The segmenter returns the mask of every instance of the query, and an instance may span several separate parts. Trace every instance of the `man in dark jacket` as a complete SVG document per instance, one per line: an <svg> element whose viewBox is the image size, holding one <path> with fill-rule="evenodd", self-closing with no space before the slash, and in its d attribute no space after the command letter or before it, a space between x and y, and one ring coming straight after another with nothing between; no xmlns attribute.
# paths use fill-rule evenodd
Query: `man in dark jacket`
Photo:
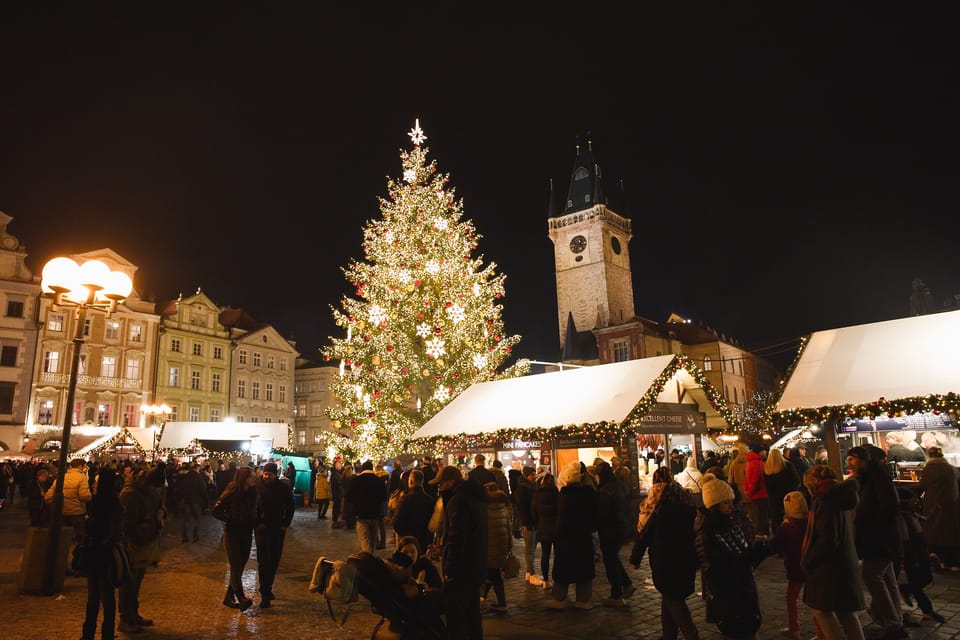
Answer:
<svg viewBox="0 0 960 640"><path fill-rule="evenodd" d="M425 553L434 538L429 529L429 522L433 513L436 499L425 493L423 486L424 473L418 469L411 469L407 477L408 492L401 497L393 521L393 527L398 537L412 536L417 538L421 555Z"/></svg>
<svg viewBox="0 0 960 640"><path fill-rule="evenodd" d="M127 580L119 587L118 611L120 619L117 630L127 634L142 631L142 627L154 625L153 620L141 617L139 609L139 596L146 568L159 555L159 541L166 512L163 506L162 492L165 482L165 464L161 462L120 493L120 500L123 505L123 536L130 563L130 570Z"/></svg>
<svg viewBox="0 0 960 640"><path fill-rule="evenodd" d="M870 611L883 629L883 640L909 637L904 627L894 563L901 554L898 520L899 499L891 478L882 465L884 452L876 447L855 446L848 451L846 461L859 484L858 502L854 521L856 550L862 561L862 575L864 583L871 596Z"/></svg>
<svg viewBox="0 0 960 640"><path fill-rule="evenodd" d="M221 462L216 473L216 493L218 498L222 494L229 482L233 480L236 474L236 462L231 461L227 467Z"/></svg>
<svg viewBox="0 0 960 640"><path fill-rule="evenodd" d="M516 509L525 548L525 580L535 586L543 586L543 581L537 576L534 566L534 552L536 548L536 525L531 511L533 496L537 488L535 481L537 470L533 467L527 466L522 469L522 476L517 485L515 491Z"/></svg>
<svg viewBox="0 0 960 640"><path fill-rule="evenodd" d="M200 516L206 504L207 496L205 482L199 473L199 463L193 463L188 466L184 466L176 481L177 493L182 505L182 543L188 543L192 538L193 542L199 542L199 532Z"/></svg>
<svg viewBox="0 0 960 640"><path fill-rule="evenodd" d="M611 596L603 601L605 606L626 606L625 599L634 593L635 589L619 557L620 549L629 537L633 528L630 524L630 506L625 487L617 480L611 466L605 462L601 462L596 469L598 479L596 523L599 541L607 578L611 588Z"/></svg>
<svg viewBox="0 0 960 640"><path fill-rule="evenodd" d="M291 485L278 479L278 466L272 462L264 465L260 480L256 486L262 503L263 518L254 531L257 549L259 584L261 599L260 608L268 608L275 597L272 591L272 587L278 568L283 549L286 529L290 526L294 515L295 507Z"/></svg>
<svg viewBox="0 0 960 640"><path fill-rule="evenodd" d="M443 591L447 621L448 637L475 640L483 638L480 607L481 588L487 573L488 522L487 493L483 486L473 480L464 480L458 469L452 466L445 466L439 474L439 489L441 493L449 492L450 496L444 507L444 533L441 557L441 566L444 580Z"/></svg>
<svg viewBox="0 0 960 640"><path fill-rule="evenodd" d="M332 528L342 528L343 524L340 520L343 505L344 495L342 470L343 466L342 460L336 459L330 473L329 481L331 494L332 510Z"/></svg>
<svg viewBox="0 0 960 640"><path fill-rule="evenodd" d="M377 545L379 526L381 515L381 504L388 500L387 485L374 471L372 460L366 460L361 467L361 472L351 483L345 499L353 505L356 518L356 530L361 549L374 555Z"/></svg>

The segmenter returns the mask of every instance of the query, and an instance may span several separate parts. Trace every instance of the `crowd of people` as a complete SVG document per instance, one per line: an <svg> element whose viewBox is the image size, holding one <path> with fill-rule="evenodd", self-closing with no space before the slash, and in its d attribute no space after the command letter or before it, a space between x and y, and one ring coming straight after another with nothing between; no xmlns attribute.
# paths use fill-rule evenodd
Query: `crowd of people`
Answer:
<svg viewBox="0 0 960 640"><path fill-rule="evenodd" d="M720 455L710 450L701 460L675 451L654 466L645 498L637 495L635 477L620 460L568 463L555 473L518 463L507 469L479 453L464 470L432 459L347 463L338 457L328 466L319 461L311 466L312 490L304 500L315 504L317 520L330 520L330 528L355 533L360 553L380 560L409 589L411 601L423 601L430 629L444 628L450 638L482 638L481 614L507 612L504 578L513 562L529 585L543 589L545 607L592 609L597 564L602 565L608 593L598 603L623 608L636 589L620 554L625 544L633 543L628 563L637 569L646 556L661 603L662 638L700 638L687 603L699 579L707 619L727 638L755 638L763 618L753 570L769 556L782 557L787 618L780 633L791 640L801 640L800 600L811 610L817 640L864 638L859 612L866 610L885 640L910 637L908 628L921 622L903 614L901 602L918 605L925 620L944 622L924 590L933 580L933 570L960 568L960 474L934 445L927 450L925 471L916 487L895 486L883 449L869 445L852 447L844 458L850 477L842 478L800 446L783 450L741 444ZM254 603L240 580L256 540L260 608L270 607L286 529L293 523L295 475L271 461L261 466L222 464L215 470L194 462L90 464L75 458L63 474L63 521L87 547L81 573L87 578L88 596L82 638L93 639L102 611L101 638L114 638L114 630L132 634L154 623L140 614L139 594L147 566L160 560L159 536L169 512L178 513L182 544L198 542L200 516L208 511L222 522L229 577L223 605L245 611ZM18 491L34 526L45 526L60 475L55 465L4 465L10 500ZM130 575L116 594L105 573L107 548L121 543L130 559Z"/></svg>

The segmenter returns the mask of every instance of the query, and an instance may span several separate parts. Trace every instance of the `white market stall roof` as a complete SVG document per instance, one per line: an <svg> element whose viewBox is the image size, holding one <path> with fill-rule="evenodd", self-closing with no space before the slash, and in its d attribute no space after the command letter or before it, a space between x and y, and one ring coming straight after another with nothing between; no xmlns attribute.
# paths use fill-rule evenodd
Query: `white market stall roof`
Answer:
<svg viewBox="0 0 960 640"><path fill-rule="evenodd" d="M923 410L927 404L939 410L956 409L957 395L960 389L960 311L952 311L815 332L811 335L795 364L778 402L777 409L783 415L807 413L812 419L815 411L824 412L831 407L854 412L877 410L881 412Z"/></svg>
<svg viewBox="0 0 960 640"><path fill-rule="evenodd" d="M79 449L69 454L70 458L84 457L97 452L110 445L125 442L133 443L142 453L153 449L153 433L150 429L117 427L104 427L102 435Z"/></svg>
<svg viewBox="0 0 960 640"><path fill-rule="evenodd" d="M466 389L413 434L412 439L433 438L463 434L469 436L488 434L500 430L534 430L576 425L606 423L626 427L629 420L639 420L656 402L697 404L699 411L706 412L708 428L727 428L727 420L713 406L718 397L715 391L685 356L667 355L475 384Z"/></svg>
<svg viewBox="0 0 960 640"><path fill-rule="evenodd" d="M167 422L163 428L159 444L159 449L179 449L188 447L195 440L254 441L270 441L273 448L287 448L289 444L288 436L289 428L286 423L208 422Z"/></svg>

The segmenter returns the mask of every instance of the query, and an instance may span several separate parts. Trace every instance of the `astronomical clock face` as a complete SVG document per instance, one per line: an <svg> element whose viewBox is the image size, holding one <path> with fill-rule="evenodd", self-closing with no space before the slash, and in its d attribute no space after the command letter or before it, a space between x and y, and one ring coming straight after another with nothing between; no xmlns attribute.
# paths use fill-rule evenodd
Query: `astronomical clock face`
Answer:
<svg viewBox="0 0 960 640"><path fill-rule="evenodd" d="M576 254L582 253L585 249L587 244L586 239L583 235L577 235L572 238L570 242L570 251Z"/></svg>

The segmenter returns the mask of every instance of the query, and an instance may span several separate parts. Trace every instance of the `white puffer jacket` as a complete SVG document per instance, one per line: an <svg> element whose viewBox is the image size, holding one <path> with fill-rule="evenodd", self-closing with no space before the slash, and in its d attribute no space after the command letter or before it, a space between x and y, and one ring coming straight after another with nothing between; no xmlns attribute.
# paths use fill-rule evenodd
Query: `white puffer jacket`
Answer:
<svg viewBox="0 0 960 640"><path fill-rule="evenodd" d="M63 493L64 499L62 515L67 516L79 516L85 514L85 504L92 499L87 473L80 468L70 467L64 477ZM53 502L55 488L59 478L51 486L45 494L45 500L48 504Z"/></svg>

